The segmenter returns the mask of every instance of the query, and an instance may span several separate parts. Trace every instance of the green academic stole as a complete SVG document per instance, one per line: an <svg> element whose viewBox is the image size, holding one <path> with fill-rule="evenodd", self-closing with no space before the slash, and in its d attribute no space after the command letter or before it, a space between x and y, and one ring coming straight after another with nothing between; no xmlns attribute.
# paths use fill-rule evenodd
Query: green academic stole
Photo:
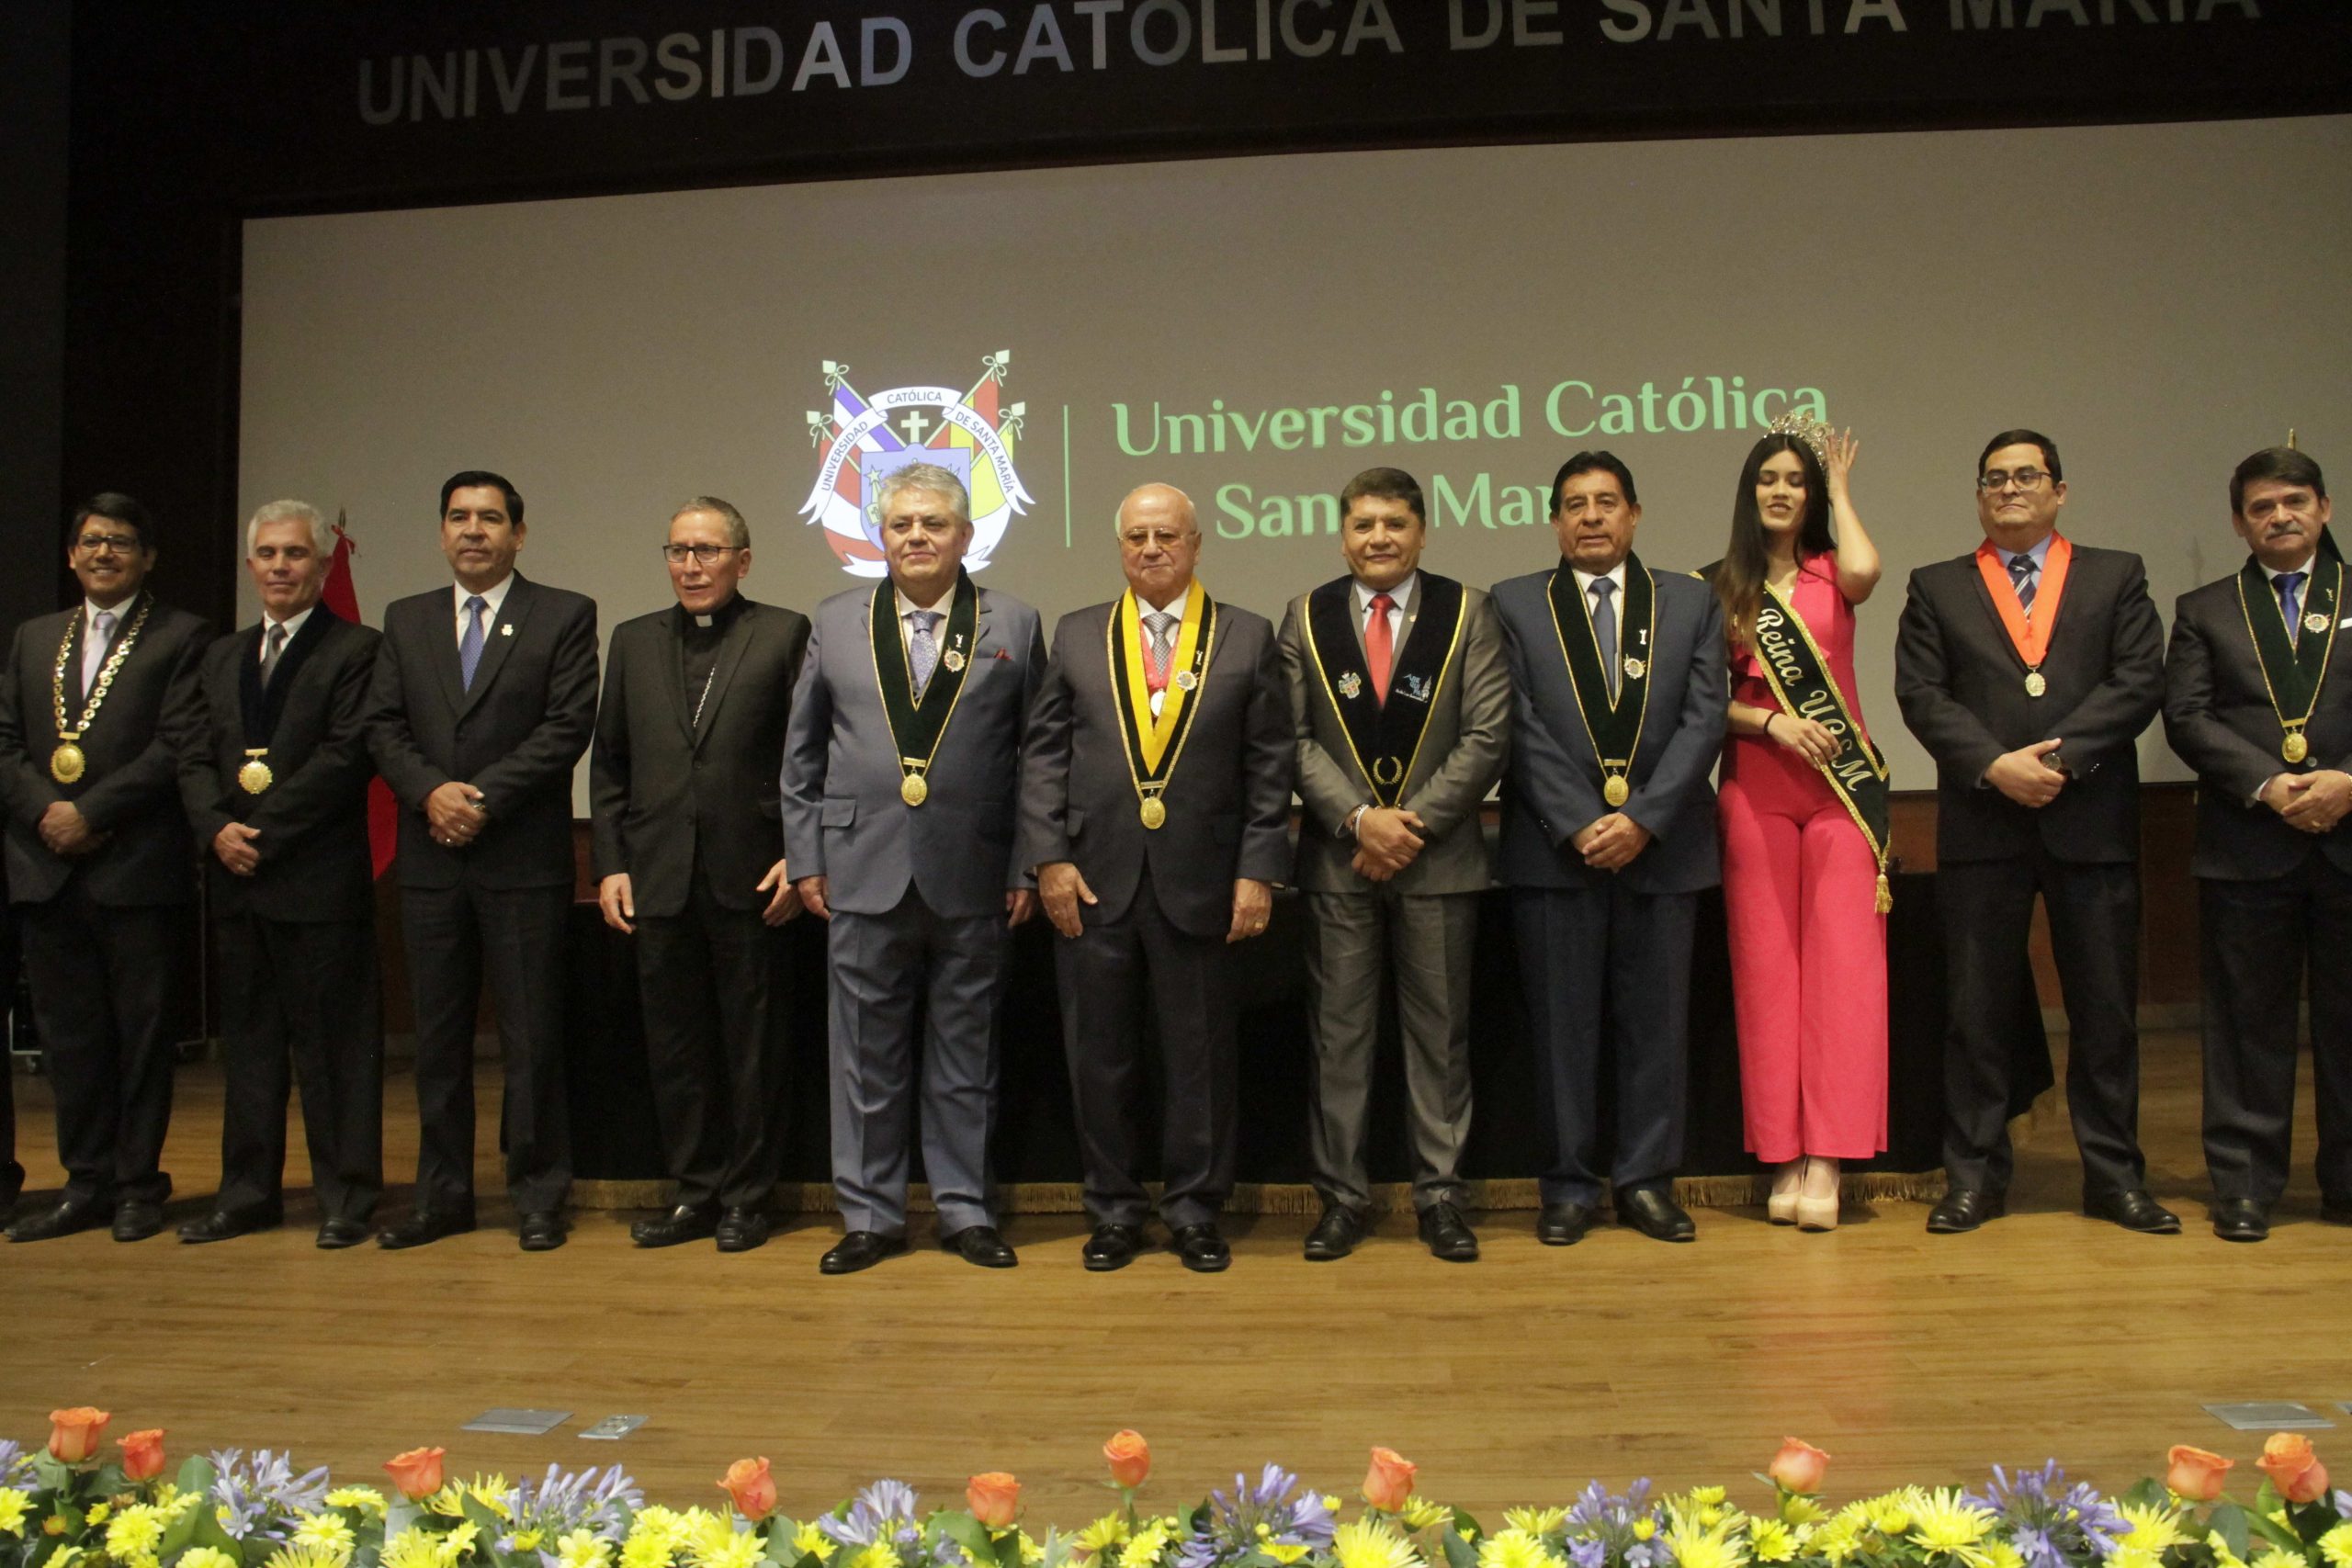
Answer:
<svg viewBox="0 0 2352 1568"><path fill-rule="evenodd" d="M940 643L940 660L921 694L916 694L897 609L895 584L888 578L876 585L868 615L874 671L902 773L901 797L909 807L921 807L929 795L927 774L964 686L976 643L977 590L960 568Z"/></svg>
<svg viewBox="0 0 2352 1568"><path fill-rule="evenodd" d="M1613 809L1623 806L1630 797L1629 771L1638 748L1649 696L1648 662L1654 651L1656 593L1654 580L1634 555L1625 557L1625 584L1619 614L1620 682L1613 699L1601 662L1587 595L1579 590L1574 571L1565 560L1555 570L1548 590L1555 628L1586 730L1603 775L1602 799Z"/></svg>
<svg viewBox="0 0 2352 1568"><path fill-rule="evenodd" d="M1839 748L1827 762L1814 762L1862 832L1877 860L1876 907L1882 915L1891 910L1892 897L1886 868L1889 856L1889 770L1849 708L1817 643L1793 604L1765 583L1754 630L1758 663L1780 707L1787 716L1820 724L1835 738Z"/></svg>
<svg viewBox="0 0 2352 1568"><path fill-rule="evenodd" d="M1381 807L1397 807L1407 779L1411 775L1435 704L1453 664L1464 617L1464 593L1459 581L1422 572L1419 578L1420 606L1414 618L1414 628L1392 671L1387 701L1384 705L1374 694L1357 626L1353 579L1342 579L1317 589L1309 596L1306 623L1309 651L1326 694L1341 720L1351 753Z"/></svg>
<svg viewBox="0 0 2352 1568"><path fill-rule="evenodd" d="M2301 764L2310 753L2304 728L2315 708L2337 628L2344 566L2331 551L2322 550L2312 558L2302 607L2302 637L2296 637L2286 625L2275 588L2256 559L2250 558L2236 580L2239 601L2261 668L2269 698L2282 728L2281 756L2290 764Z"/></svg>
<svg viewBox="0 0 2352 1568"><path fill-rule="evenodd" d="M1148 676L1142 657L1140 609L1132 589L1124 594L1106 621L1106 649L1110 681L1121 722L1121 733L1142 824L1148 830L1164 826L1168 814L1162 796L1180 759L1199 705L1198 696L1213 651L1218 610L1197 578L1193 582L1170 661L1170 671L1158 716L1151 714Z"/></svg>

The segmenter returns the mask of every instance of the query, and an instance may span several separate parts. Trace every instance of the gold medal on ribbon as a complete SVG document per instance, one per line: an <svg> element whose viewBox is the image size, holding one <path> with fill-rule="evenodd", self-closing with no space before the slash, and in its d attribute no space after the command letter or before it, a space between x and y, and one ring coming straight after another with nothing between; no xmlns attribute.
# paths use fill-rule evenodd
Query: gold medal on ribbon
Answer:
<svg viewBox="0 0 2352 1568"><path fill-rule="evenodd" d="M1168 816L1167 810L1161 799L1155 794L1143 799L1139 807L1139 817L1143 827L1148 829L1156 830L1165 826Z"/></svg>
<svg viewBox="0 0 2352 1568"><path fill-rule="evenodd" d="M1602 791L1603 800L1612 808L1621 807L1626 804L1630 797L1630 787L1624 774L1610 774L1605 781Z"/></svg>
<svg viewBox="0 0 2352 1568"><path fill-rule="evenodd" d="M2281 755L2286 761L2291 764L2301 764L2309 754L2308 742L2301 728L2287 731L2281 744Z"/></svg>
<svg viewBox="0 0 2352 1568"><path fill-rule="evenodd" d="M78 781L86 770L86 756L74 739L65 739L56 747L50 761L50 773L58 783L69 784Z"/></svg>
<svg viewBox="0 0 2352 1568"><path fill-rule="evenodd" d="M1122 744L1138 802L1138 818L1145 829L1158 830L1168 821L1168 807L1160 797L1173 775L1199 707L1196 695L1214 650L1217 609L1197 579L1192 583L1170 659L1170 676L1161 693L1152 694L1141 651L1141 610L1131 588L1113 607L1106 625L1106 662L1119 719ZM1162 700L1156 713L1150 705L1155 694Z"/></svg>
<svg viewBox="0 0 2352 1568"><path fill-rule="evenodd" d="M238 771L236 776L239 786L250 795L257 795L267 790L275 781L273 771L263 759L266 754L267 748L250 748L245 750L246 761Z"/></svg>
<svg viewBox="0 0 2352 1568"><path fill-rule="evenodd" d="M904 803L910 807L918 807L923 805L928 795L928 785L923 774L918 772L910 772L903 775L899 793Z"/></svg>
<svg viewBox="0 0 2352 1568"><path fill-rule="evenodd" d="M74 649L75 632L81 618L78 613L70 619L55 658L52 677L52 701L56 732L60 739L49 763L51 775L59 784L71 784L85 776L88 760L77 742L93 724L120 669L130 654L148 619L154 602L142 594L130 625L103 662L76 724L69 724L65 703L65 673Z"/></svg>
<svg viewBox="0 0 2352 1568"><path fill-rule="evenodd" d="M2323 557L2312 560L2304 615L2289 623L2261 564L2251 558L2237 577L2237 588L2242 614L2271 706L2282 729L2278 753L2289 765L2301 765L2312 752L2305 728L2314 715L2329 666L2342 598L2343 569L2339 562ZM2296 637L2299 624L2310 636Z"/></svg>
<svg viewBox="0 0 2352 1568"><path fill-rule="evenodd" d="M2034 670L2028 672L2024 682L2024 688L2029 697L2039 698L2045 694L2047 688L2046 679L2039 670Z"/></svg>

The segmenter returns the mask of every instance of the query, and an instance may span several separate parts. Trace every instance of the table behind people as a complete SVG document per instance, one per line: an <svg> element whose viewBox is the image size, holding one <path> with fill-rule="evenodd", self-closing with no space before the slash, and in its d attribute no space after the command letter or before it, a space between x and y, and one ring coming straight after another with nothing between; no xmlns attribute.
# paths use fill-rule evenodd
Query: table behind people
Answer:
<svg viewBox="0 0 2352 1568"><path fill-rule="evenodd" d="M68 1178L58 1205L18 1220L6 1234L14 1242L44 1239L112 1222L117 1240L140 1240L159 1231L171 1179L159 1168L173 1094L166 1010L177 989L184 919L196 893L189 829L180 807L175 774L200 656L212 633L202 618L161 604L144 585L159 554L156 522L134 497L106 491L75 510L66 559L83 591L82 604L18 626L0 694L0 794L6 794L8 895L19 912L32 1003L54 1086L59 1152Z"/></svg>
<svg viewBox="0 0 2352 1568"><path fill-rule="evenodd" d="M571 1176L561 1049L565 918L574 880L571 776L594 728L597 689L596 606L587 597L528 581L514 568L526 536L523 499L502 475L473 469L452 476L442 488L439 536L457 583L391 603L370 698L369 741L377 764L401 806L399 859L403 926L415 1002L421 1137L415 1213L379 1236L389 1248L421 1245L474 1225L472 1046L482 976L488 975L505 1066L503 1115L508 1186L525 1250L548 1250L563 1244L560 1211Z"/></svg>

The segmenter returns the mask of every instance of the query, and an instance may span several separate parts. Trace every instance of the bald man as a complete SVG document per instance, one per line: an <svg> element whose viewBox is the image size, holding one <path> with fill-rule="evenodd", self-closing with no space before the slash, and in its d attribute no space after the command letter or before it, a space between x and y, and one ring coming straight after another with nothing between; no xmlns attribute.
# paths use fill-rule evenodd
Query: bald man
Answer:
<svg viewBox="0 0 2352 1568"><path fill-rule="evenodd" d="M1193 502L1180 491L1157 483L1134 491L1119 507L1115 532L1127 589L1118 599L1066 615L1057 627L1048 670L1035 700L1023 770L1021 863L1035 871L1040 900L1055 929L1057 978L1093 1234L1083 1251L1088 1269L1122 1269L1141 1248L1150 1205L1136 1163L1135 1119L1147 1030L1157 1035L1164 1078L1160 1214L1185 1268L1215 1273L1231 1262L1216 1218L1233 1182L1236 1119L1235 945L1266 931L1272 886L1290 865L1288 820L1295 758L1288 698L1272 627L1263 616L1214 601L1194 572L1203 541Z"/></svg>

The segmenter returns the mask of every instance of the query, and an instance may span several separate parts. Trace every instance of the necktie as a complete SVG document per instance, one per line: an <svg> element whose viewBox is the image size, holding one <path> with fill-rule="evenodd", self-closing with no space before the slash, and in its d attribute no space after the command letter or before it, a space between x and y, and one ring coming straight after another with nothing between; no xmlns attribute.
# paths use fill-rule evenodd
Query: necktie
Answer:
<svg viewBox="0 0 2352 1568"><path fill-rule="evenodd" d="M2279 573L2274 582L2280 601L2281 612L2291 645L2299 643L2300 622L2300 584L2306 574L2301 571Z"/></svg>
<svg viewBox="0 0 2352 1568"><path fill-rule="evenodd" d="M260 664L260 685L265 692L268 689L287 640L287 631L284 624L273 624L269 630L265 652Z"/></svg>
<svg viewBox="0 0 2352 1568"><path fill-rule="evenodd" d="M98 673L106 660L119 619L112 611L101 610L93 619L91 634L84 650L82 678L82 692L85 701L95 687Z"/></svg>
<svg viewBox="0 0 2352 1568"><path fill-rule="evenodd" d="M938 658L933 628L939 618L939 613L917 610L909 612L907 618L910 628L910 655L915 697L920 699L936 668Z"/></svg>
<svg viewBox="0 0 2352 1568"><path fill-rule="evenodd" d="M1612 702L1618 693L1618 629L1612 597L1616 586L1609 578L1595 578L1589 591L1593 598L1592 621L1598 649Z"/></svg>
<svg viewBox="0 0 2352 1568"><path fill-rule="evenodd" d="M1393 648L1389 616L1394 602L1390 594L1380 592L1373 596L1369 604L1370 615L1365 630L1367 661L1376 701L1385 705L1393 672Z"/></svg>
<svg viewBox="0 0 2352 1568"><path fill-rule="evenodd" d="M1156 693L1163 690L1168 681L1172 649L1171 634L1179 617L1166 612L1155 611L1146 615L1143 619L1148 637L1147 677L1149 689Z"/></svg>
<svg viewBox="0 0 2352 1568"><path fill-rule="evenodd" d="M460 640L459 651L461 685L469 691L483 651L484 638L484 615L487 609L486 602L481 595L471 595L465 602L465 608L469 617Z"/></svg>
<svg viewBox="0 0 2352 1568"><path fill-rule="evenodd" d="M2021 608L2030 612L2036 597L2038 576L2038 566L2030 555L2018 555L2009 563L2009 570Z"/></svg>

